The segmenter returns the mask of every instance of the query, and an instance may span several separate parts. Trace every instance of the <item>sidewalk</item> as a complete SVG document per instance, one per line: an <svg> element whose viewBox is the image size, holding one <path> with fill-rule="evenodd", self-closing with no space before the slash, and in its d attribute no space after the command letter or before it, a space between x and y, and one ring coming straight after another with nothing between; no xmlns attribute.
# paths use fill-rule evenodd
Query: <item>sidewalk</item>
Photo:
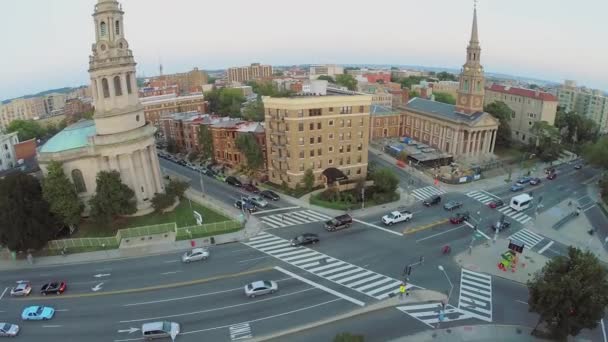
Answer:
<svg viewBox="0 0 608 342"><path fill-rule="evenodd" d="M159 255L173 253L188 250L192 248L192 240L196 247L205 246L211 246L211 236L207 237L189 240L175 241L156 243L144 246L113 249L102 251L69 254L64 256L57 256L39 257L35 258L33 264L29 264L25 259L10 260L0 259L0 270L9 270L55 266L65 264L79 264L112 260L134 258L149 255ZM214 235L215 245L237 242L246 240L258 234L262 229L262 224L260 220L252 215L247 219L244 229L236 232L226 234ZM200 193L195 193L195 196L200 195Z"/></svg>
<svg viewBox="0 0 608 342"><path fill-rule="evenodd" d="M403 299L401 299L397 296L367 305L361 308L353 310L337 316L282 331L269 335L258 337L251 340L256 342L261 341L267 341L271 340L282 341L288 340L286 336L332 323L368 313L402 305L427 302L432 301L439 301L445 298L445 294L429 290L411 290L409 295Z"/></svg>

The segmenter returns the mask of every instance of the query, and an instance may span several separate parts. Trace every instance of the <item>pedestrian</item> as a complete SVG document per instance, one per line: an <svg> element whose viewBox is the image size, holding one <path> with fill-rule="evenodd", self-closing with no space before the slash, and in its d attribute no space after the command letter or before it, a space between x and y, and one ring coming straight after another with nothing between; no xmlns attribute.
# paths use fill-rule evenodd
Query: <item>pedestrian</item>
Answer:
<svg viewBox="0 0 608 342"><path fill-rule="evenodd" d="M402 282L399 288L400 296L400 300L402 300L407 290L406 289L405 283Z"/></svg>
<svg viewBox="0 0 608 342"><path fill-rule="evenodd" d="M27 256L27 261L29 264L33 264L33 257L31 253L28 253Z"/></svg>

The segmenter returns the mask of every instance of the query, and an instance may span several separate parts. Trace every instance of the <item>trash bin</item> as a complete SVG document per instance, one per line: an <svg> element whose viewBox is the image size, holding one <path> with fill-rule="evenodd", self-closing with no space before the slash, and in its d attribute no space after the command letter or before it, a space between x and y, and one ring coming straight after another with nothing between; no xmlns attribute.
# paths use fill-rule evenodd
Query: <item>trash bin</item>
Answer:
<svg viewBox="0 0 608 342"><path fill-rule="evenodd" d="M211 244L215 244L215 239L216 238L212 237L210 239Z"/></svg>

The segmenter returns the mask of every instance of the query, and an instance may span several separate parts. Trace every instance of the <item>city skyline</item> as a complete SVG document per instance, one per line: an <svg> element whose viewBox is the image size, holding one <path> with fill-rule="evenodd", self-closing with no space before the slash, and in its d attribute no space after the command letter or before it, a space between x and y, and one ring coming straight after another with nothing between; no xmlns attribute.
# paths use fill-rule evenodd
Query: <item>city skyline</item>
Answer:
<svg viewBox="0 0 608 342"><path fill-rule="evenodd" d="M429 67L459 68L464 62L463 47L470 33L469 23L473 5L471 1L419 3L385 0L375 4L377 11L370 18L365 7L340 1L327 4L316 0L292 13L281 9L281 2L272 0L261 6L241 1L231 4L202 4L188 0L171 5L178 16L167 16L166 2L155 0L143 2L125 0L123 4L128 22L125 28L138 63L138 75L156 75L161 61L166 73L188 70L195 66L204 69L220 69L257 62L275 65L309 64L316 63L418 65ZM608 5L599 1L586 1L586 7L565 2L558 8L548 1L538 1L530 4L517 0L508 3L482 2L478 3L481 47L486 72L507 74L558 82L568 78L592 88L608 89L608 69L600 56L606 56L606 47L595 43L608 34L608 27L595 27ZM24 0L17 2L3 2L0 6L1 12L14 14L0 24L4 32L19 26L18 34L6 37L8 49L4 54L0 69L4 81L0 86L0 99L14 98L52 88L88 84L86 56L90 54L90 43L93 33L90 17L95 0L80 1L70 0L45 3ZM293 25L293 17L311 18L316 15L321 18ZM384 13L405 13L400 21ZM251 13L270 16L274 20L262 20ZM29 19L25 28L22 21L26 12ZM226 13L230 13L230 23L226 25ZM426 16L413 13L433 13ZM556 37L566 43L556 43Z"/></svg>

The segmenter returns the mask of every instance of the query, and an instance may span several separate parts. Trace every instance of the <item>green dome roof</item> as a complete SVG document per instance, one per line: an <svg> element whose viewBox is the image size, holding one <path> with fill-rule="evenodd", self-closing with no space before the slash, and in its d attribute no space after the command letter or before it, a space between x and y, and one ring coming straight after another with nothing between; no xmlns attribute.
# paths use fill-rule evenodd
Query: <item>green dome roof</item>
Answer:
<svg viewBox="0 0 608 342"><path fill-rule="evenodd" d="M94 120L81 120L67 127L47 141L40 149L40 153L51 153L64 151L84 147L89 145L89 141L88 138L96 134L96 128Z"/></svg>

